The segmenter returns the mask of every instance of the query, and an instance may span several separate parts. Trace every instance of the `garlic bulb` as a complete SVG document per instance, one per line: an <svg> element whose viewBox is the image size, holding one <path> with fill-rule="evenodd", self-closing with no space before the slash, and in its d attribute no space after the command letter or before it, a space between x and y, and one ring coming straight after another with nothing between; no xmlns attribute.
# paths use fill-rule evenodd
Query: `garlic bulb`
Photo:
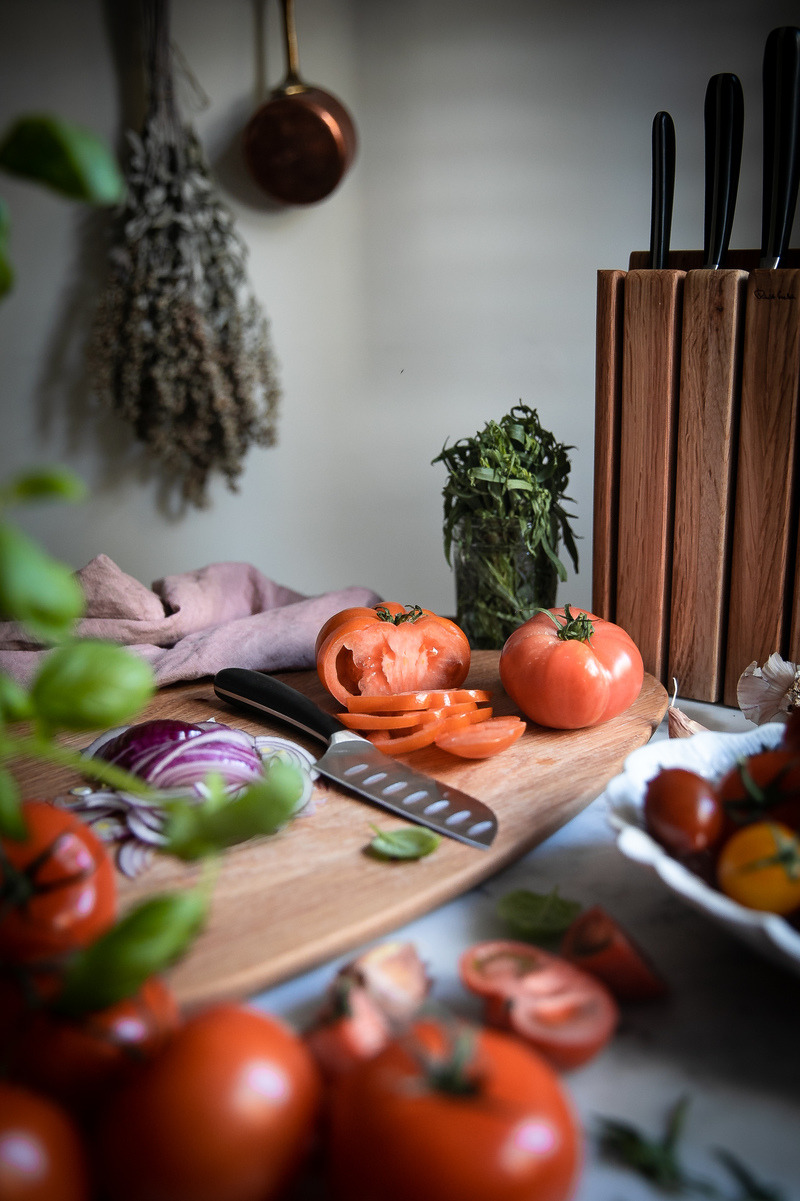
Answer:
<svg viewBox="0 0 800 1201"><path fill-rule="evenodd" d="M748 666L739 678L737 689L737 701L745 717L759 726L789 713L800 707L800 665L786 661L776 651L761 668L755 661Z"/></svg>

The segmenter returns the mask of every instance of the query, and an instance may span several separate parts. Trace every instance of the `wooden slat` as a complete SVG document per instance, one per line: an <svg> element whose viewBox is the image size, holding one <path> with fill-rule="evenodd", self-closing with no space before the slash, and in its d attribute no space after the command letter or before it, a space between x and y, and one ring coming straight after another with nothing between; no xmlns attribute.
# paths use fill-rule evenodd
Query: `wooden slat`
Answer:
<svg viewBox="0 0 800 1201"><path fill-rule="evenodd" d="M800 380L800 269L751 271L747 291L743 352L741 409L724 693L725 703L735 706L737 682L742 671L754 660L761 664L775 651L786 654L788 639L788 597L792 584L795 524L793 480Z"/></svg>
<svg viewBox="0 0 800 1201"><path fill-rule="evenodd" d="M626 276L624 303L623 366L620 441L619 521L616 621L629 633L641 651L646 670L662 682L666 678L674 487L674 456L678 390L681 299L684 272L669 270L634 270Z"/></svg>
<svg viewBox="0 0 800 1201"><path fill-rule="evenodd" d="M619 441L621 396L623 308L625 272L618 270L600 270L597 279L594 477L592 588L592 608L594 613L607 620L615 621L619 483Z"/></svg>
<svg viewBox="0 0 800 1201"><path fill-rule="evenodd" d="M742 321L747 272L727 270L690 270L684 280L679 405L676 451L675 506L668 675L678 681L680 695L714 703L721 699L724 661L733 482L738 418Z"/></svg>

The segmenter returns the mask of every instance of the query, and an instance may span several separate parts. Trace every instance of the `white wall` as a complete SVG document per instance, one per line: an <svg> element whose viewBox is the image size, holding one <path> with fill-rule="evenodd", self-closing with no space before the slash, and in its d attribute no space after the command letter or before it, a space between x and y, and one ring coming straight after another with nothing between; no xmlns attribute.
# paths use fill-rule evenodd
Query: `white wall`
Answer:
<svg viewBox="0 0 800 1201"><path fill-rule="evenodd" d="M92 498L78 510L50 508L26 514L24 525L76 567L103 551L144 582L220 559L246 559L282 582L311 593L360 582L390 598L451 612L454 586L441 547L443 469L429 466L445 440L467 436L523 398L562 441L574 444L572 490L581 540L581 572L561 589L561 600L590 603L595 291L596 269L626 265L629 250L646 247L649 234L651 121L659 108L671 111L678 131L673 247L698 247L702 244L703 98L709 76L724 69L740 74L746 97L745 150L733 246L758 246L760 238L761 55L770 28L798 21L798 5L788 0L574 0L569 4L523 0L296 0L302 75L337 94L353 112L362 139L358 162L335 196L313 208L274 212L264 205L243 170L235 141L256 103L255 7L251 0L173 0L173 37L211 103L200 112L183 82L184 111L203 139L250 252L250 277L271 322L284 392L278 447L251 451L239 495L216 485L210 510L179 515L162 510L157 482L120 421L96 409L83 380L82 339L103 274L102 225L80 208L4 177L0 189L11 208L18 287L0 309L1 471L49 461L67 461L91 484ZM0 125L21 111L51 109L116 140L121 115L110 0L4 0L0 64ZM276 11L269 5L266 46L270 84L283 75Z"/></svg>

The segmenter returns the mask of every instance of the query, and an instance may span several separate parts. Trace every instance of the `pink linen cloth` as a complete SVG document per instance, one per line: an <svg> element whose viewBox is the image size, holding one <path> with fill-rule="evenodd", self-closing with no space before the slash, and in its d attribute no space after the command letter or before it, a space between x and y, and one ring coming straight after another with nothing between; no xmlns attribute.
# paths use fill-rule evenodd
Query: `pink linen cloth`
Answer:
<svg viewBox="0 0 800 1201"><path fill-rule="evenodd" d="M108 556L100 554L76 573L86 598L86 614L75 631L81 637L103 639L126 645L151 663L158 686L210 676L229 666L271 671L313 668L316 635L328 617L349 606L373 606L381 599L368 588L355 586L310 597L270 580L249 563L223 562L155 581L151 589L121 570ZM0 622L0 669L28 687L47 652L14 622Z"/></svg>

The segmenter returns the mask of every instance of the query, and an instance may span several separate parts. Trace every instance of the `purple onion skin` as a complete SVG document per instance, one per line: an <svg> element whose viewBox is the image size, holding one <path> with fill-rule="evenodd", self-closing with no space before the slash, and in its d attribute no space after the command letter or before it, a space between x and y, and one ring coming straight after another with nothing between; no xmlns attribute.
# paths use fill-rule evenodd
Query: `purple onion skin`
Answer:
<svg viewBox="0 0 800 1201"><path fill-rule="evenodd" d="M175 719L157 719L132 726L99 748L95 757L107 761L112 761L121 768L128 768L132 760L136 760L142 751L160 745L164 745L189 739L205 732L202 727Z"/></svg>

